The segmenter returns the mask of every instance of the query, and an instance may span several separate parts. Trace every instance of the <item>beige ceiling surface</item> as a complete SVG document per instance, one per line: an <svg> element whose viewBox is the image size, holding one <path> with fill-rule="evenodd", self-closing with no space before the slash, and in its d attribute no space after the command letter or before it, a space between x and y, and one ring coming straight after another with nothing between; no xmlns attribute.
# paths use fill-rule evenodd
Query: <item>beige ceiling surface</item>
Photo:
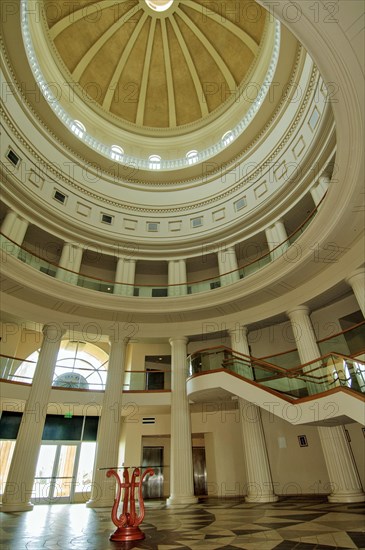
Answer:
<svg viewBox="0 0 365 550"><path fill-rule="evenodd" d="M204 0L174 0L173 5L163 13L155 12L142 0L75 0L71 2L58 2L56 10L54 0L44 0L44 12L52 41L71 79L80 85L85 99L90 98L106 111L129 124L145 127L169 129L203 121L207 116L211 119L234 100L234 91L243 85L259 52L259 47L264 35L266 12L251 0L217 0L208 3Z"/></svg>

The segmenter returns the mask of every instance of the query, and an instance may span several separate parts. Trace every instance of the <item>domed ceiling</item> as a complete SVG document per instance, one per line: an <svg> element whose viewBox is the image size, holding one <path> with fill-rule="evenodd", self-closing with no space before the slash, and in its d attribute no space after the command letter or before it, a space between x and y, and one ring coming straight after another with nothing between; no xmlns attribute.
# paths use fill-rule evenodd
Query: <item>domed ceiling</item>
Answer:
<svg viewBox="0 0 365 550"><path fill-rule="evenodd" d="M196 128L222 114L235 100L235 93L252 75L252 69L265 35L266 11L251 0L229 0L209 2L205 0L109 0L82 0L56 3L52 0L44 0L44 14L50 37L68 82L72 81L81 87L83 99L107 113L124 127L175 130L185 126Z"/></svg>

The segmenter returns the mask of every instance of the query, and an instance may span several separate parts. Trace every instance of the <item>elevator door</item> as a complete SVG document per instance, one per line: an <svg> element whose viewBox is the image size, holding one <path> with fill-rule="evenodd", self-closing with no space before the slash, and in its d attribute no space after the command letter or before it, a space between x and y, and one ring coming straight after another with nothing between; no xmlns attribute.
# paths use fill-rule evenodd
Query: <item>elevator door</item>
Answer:
<svg viewBox="0 0 365 550"><path fill-rule="evenodd" d="M142 465L143 469L150 467L154 470L155 474L154 476L149 476L143 483L143 495L144 499L163 498L163 455L164 447L157 447L143 446Z"/></svg>
<svg viewBox="0 0 365 550"><path fill-rule="evenodd" d="M192 447L193 455L193 464L194 486L194 493L196 496L201 495L207 495L206 478L206 472L205 447Z"/></svg>

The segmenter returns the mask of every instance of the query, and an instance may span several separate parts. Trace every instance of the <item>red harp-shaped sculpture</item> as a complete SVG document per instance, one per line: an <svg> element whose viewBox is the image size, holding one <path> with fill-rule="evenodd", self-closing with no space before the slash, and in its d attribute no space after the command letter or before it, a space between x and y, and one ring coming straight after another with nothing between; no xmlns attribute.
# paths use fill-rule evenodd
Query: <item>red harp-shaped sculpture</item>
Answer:
<svg viewBox="0 0 365 550"><path fill-rule="evenodd" d="M116 470L110 469L106 472L107 477L115 476L117 483L117 494L112 509L111 517L114 524L117 528L115 532L111 534L110 540L123 542L141 540L145 538L145 534L140 530L139 526L142 522L145 514L145 510L142 492L142 484L145 478L150 475L154 475L154 470L150 468L146 469L141 476L140 467L135 467L130 478L128 467L123 467L123 482ZM122 512L118 517L118 509L122 498L123 505ZM138 511L138 515L136 509L136 493L137 491ZM124 491L122 497L122 490Z"/></svg>

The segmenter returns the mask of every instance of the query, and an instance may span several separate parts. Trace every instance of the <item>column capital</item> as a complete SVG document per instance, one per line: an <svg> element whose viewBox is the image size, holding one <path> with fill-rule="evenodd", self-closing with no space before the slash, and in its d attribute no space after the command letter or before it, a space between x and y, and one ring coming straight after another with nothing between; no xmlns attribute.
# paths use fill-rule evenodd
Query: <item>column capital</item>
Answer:
<svg viewBox="0 0 365 550"><path fill-rule="evenodd" d="M127 346L130 340L130 338L126 336L127 337L121 337L117 335L111 335L110 337L109 335L109 340L108 342L110 347L115 346L113 345L121 344L125 346Z"/></svg>
<svg viewBox="0 0 365 550"><path fill-rule="evenodd" d="M178 342L180 342L184 344L187 344L189 340L188 337L184 336L179 336L181 337L173 337L169 338L169 342L171 346L172 345Z"/></svg>
<svg viewBox="0 0 365 550"><path fill-rule="evenodd" d="M126 326L124 323L116 323L112 334L110 334L108 338L109 344L111 346L118 344L122 344L126 345L129 343L131 335L130 332L131 323Z"/></svg>
<svg viewBox="0 0 365 550"><path fill-rule="evenodd" d="M130 258L132 257L125 256L118 254L116 256L118 261L122 260L126 262L132 263L136 263L137 260L134 258Z"/></svg>
<svg viewBox="0 0 365 550"><path fill-rule="evenodd" d="M235 335L237 335L237 331L244 336L247 336L248 332L248 327L245 325L237 323L234 328L228 328L227 331L230 336Z"/></svg>
<svg viewBox="0 0 365 550"><path fill-rule="evenodd" d="M363 278L363 282L365 282L365 268L358 268L351 274L347 277L346 277L345 281L351 286L351 281L355 278L361 277Z"/></svg>
<svg viewBox="0 0 365 550"><path fill-rule="evenodd" d="M309 316L311 312L309 308L307 306L303 305L298 305L300 306L294 306L294 307L287 310L286 309L286 313L290 319L292 317L297 313L300 313L305 314L308 316Z"/></svg>
<svg viewBox="0 0 365 550"><path fill-rule="evenodd" d="M66 333L66 329L61 328L61 326L55 323L53 324L47 324L43 326L42 331L44 338L51 342L56 342L62 339L62 336Z"/></svg>
<svg viewBox="0 0 365 550"><path fill-rule="evenodd" d="M319 176L318 181L319 183L326 182L324 183L329 183L330 181L330 177L325 173L323 173Z"/></svg>

